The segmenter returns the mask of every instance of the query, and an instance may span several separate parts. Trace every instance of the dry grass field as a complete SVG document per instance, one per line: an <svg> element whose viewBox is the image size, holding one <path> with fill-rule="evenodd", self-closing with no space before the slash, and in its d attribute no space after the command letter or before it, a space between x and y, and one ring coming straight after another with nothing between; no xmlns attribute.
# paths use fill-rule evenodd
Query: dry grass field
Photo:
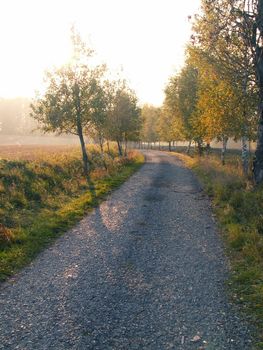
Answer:
<svg viewBox="0 0 263 350"><path fill-rule="evenodd" d="M43 145L0 145L0 159L15 160L29 160L31 161L43 159L49 159L53 156L64 155L72 155L72 153L80 153L80 150L78 146L52 145L53 146Z"/></svg>

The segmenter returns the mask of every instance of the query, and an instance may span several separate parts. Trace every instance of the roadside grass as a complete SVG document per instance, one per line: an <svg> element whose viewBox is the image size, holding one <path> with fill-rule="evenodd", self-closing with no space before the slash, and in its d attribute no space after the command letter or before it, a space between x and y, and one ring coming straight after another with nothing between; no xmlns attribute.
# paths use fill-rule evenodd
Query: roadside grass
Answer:
<svg viewBox="0 0 263 350"><path fill-rule="evenodd" d="M226 248L231 264L231 279L228 281L230 294L235 303L239 304L241 308L246 314L251 322L258 329L257 340L255 346L256 349L263 349L263 236L263 185L253 189L252 183L243 177L240 156L236 152L230 153L227 157L225 166L221 165L219 154L215 152L209 156L199 157L191 157L181 153L173 153L196 173L207 194L211 197L213 204L214 211L218 220L224 239Z"/></svg>
<svg viewBox="0 0 263 350"><path fill-rule="evenodd" d="M91 156L91 174L89 184L82 175L82 165L80 153L77 148L59 149L51 151L46 149L39 149L39 153L32 148L30 158L30 149L26 151L26 161L21 153L17 161L12 153L9 159L0 159L0 282L4 280L26 265L42 250L75 224L92 208L98 205L105 196L120 185L143 164L144 158L140 153L132 151L124 158L119 158L113 149L110 155L104 155L103 159L98 149L94 147L89 149ZM105 170L105 162L107 166Z"/></svg>

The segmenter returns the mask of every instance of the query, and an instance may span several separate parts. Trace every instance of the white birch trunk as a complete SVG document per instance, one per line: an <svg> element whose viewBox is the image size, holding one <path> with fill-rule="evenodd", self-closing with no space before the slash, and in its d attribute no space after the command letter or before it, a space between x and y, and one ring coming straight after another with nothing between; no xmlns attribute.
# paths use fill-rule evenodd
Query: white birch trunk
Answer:
<svg viewBox="0 0 263 350"><path fill-rule="evenodd" d="M244 135L241 139L242 145L242 163L243 173L246 178L248 175L249 161L249 157L248 144L249 142L247 137L245 136Z"/></svg>

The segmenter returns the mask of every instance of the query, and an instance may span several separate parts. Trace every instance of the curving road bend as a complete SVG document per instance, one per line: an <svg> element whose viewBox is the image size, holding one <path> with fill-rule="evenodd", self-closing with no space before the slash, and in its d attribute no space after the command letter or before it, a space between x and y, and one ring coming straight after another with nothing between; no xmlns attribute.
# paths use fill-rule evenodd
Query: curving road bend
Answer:
<svg viewBox="0 0 263 350"><path fill-rule="evenodd" d="M147 349L160 350L171 349L246 350L251 348L251 337L249 328L228 300L225 291L224 283L228 275L227 261L224 256L221 242L212 217L208 199L203 195L194 176L173 156L156 151L147 151L146 164L119 189L109 196L107 200L42 254L28 267L0 287L0 349L48 349L62 350L69 349L98 350L115 349Z"/></svg>

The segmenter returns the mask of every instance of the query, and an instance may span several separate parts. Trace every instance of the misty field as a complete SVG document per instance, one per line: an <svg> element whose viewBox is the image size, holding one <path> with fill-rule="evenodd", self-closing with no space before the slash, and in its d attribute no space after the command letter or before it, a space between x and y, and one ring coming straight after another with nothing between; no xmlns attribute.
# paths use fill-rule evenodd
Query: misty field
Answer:
<svg viewBox="0 0 263 350"><path fill-rule="evenodd" d="M89 183L83 176L81 153L79 147L49 146L0 146L0 280L5 278L27 263L44 247L48 245L51 241L77 222L88 210L98 203L109 191L118 186L142 164L144 158L136 152L129 152L127 157L118 157L117 152L113 147L109 153L102 154L96 146L87 146L90 157L91 172Z"/></svg>

